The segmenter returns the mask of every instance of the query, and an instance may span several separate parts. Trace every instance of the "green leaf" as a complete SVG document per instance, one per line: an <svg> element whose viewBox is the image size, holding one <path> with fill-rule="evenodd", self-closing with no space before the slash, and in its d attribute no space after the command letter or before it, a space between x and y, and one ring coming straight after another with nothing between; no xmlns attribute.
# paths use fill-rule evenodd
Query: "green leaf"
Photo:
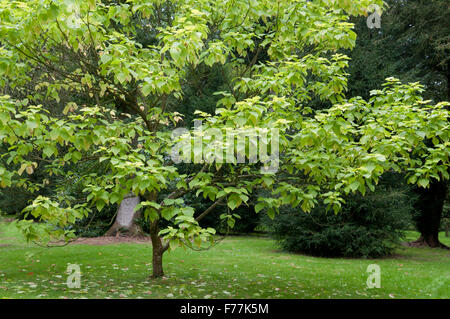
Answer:
<svg viewBox="0 0 450 319"><path fill-rule="evenodd" d="M119 195L121 194L116 193L112 193L109 200L111 204L113 204L119 201L121 196Z"/></svg>
<svg viewBox="0 0 450 319"><path fill-rule="evenodd" d="M158 214L156 210L152 208L148 208L144 211L144 215L145 219L150 221L151 223L159 218Z"/></svg>
<svg viewBox="0 0 450 319"><path fill-rule="evenodd" d="M426 188L428 186L429 182L429 180L425 178L422 178L418 180L417 184L422 187Z"/></svg>
<svg viewBox="0 0 450 319"><path fill-rule="evenodd" d="M43 154L47 157L50 157L55 153L56 149L55 151L54 147L50 146L46 146L43 150Z"/></svg>
<svg viewBox="0 0 450 319"><path fill-rule="evenodd" d="M96 207L99 212L103 209L106 203L102 200L100 199L96 201Z"/></svg>
<svg viewBox="0 0 450 319"><path fill-rule="evenodd" d="M265 203L261 202L259 202L259 203L255 205L255 212L258 213L263 209L265 208Z"/></svg>
<svg viewBox="0 0 450 319"><path fill-rule="evenodd" d="M18 174L21 175L22 175L23 171L27 168L28 164L27 163L23 163L18 171Z"/></svg>
<svg viewBox="0 0 450 319"><path fill-rule="evenodd" d="M242 200L239 195L235 194L233 194L229 196L228 201L228 207L232 210L233 210L238 207L239 207L242 202Z"/></svg>
<svg viewBox="0 0 450 319"><path fill-rule="evenodd" d="M171 239L169 243L170 250L174 250L178 247L180 246L180 242L179 240L175 238L176 239Z"/></svg>
<svg viewBox="0 0 450 319"><path fill-rule="evenodd" d="M125 73L121 72L116 75L117 80L121 83L124 83L127 79L128 76Z"/></svg>
<svg viewBox="0 0 450 319"><path fill-rule="evenodd" d="M177 213L177 209L178 210L176 207L166 207L161 210L161 215L164 219L169 220L173 218Z"/></svg>

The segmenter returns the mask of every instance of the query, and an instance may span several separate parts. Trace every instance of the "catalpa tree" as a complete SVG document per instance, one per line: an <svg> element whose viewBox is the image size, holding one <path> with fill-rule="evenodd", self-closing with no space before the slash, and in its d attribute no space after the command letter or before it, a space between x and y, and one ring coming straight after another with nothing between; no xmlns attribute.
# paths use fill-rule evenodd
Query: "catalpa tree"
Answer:
<svg viewBox="0 0 450 319"><path fill-rule="evenodd" d="M406 85L390 78L382 90L373 91L371 100L345 99L347 58L339 50L353 48L356 37L348 16L366 14L369 7L383 5L382 0L242 1L178 1L140 0L112 1L44 0L12 1L0 0L0 79L5 94L0 99L0 139L3 152L0 162L0 186L37 191L49 183L47 178L38 179L32 174L40 164L48 175L74 176L83 183L88 202L75 205L68 199L38 196L23 212L34 218L20 221L18 226L29 240L50 241L73 238L74 234L68 226L87 216L92 207L101 210L107 205L121 202L127 194L133 193L143 199L139 206L149 224L153 253L153 277L164 276L162 258L165 251L181 246L190 247L214 240L215 229L200 227L198 221L223 201L229 209L221 216L232 226L236 220L233 209L248 202L256 189L267 189L255 205L256 212L263 211L274 217L281 205L291 205L308 211L321 200L337 213L346 193L373 190L383 172L390 169L407 171L410 182L426 188L432 179L448 178L449 141L446 102L432 105L420 97L422 87L416 83ZM202 125L175 135L173 130L183 124L175 106L183 97L182 84L189 69L222 64L228 89L215 93L221 96L215 114L197 113ZM213 204L194 218L194 210L185 199L188 193L209 198ZM96 161L108 167L105 173L89 172L81 175L71 170L85 160ZM325 111L316 111L313 104L317 99L332 106ZM191 168L181 170L179 161Z"/></svg>

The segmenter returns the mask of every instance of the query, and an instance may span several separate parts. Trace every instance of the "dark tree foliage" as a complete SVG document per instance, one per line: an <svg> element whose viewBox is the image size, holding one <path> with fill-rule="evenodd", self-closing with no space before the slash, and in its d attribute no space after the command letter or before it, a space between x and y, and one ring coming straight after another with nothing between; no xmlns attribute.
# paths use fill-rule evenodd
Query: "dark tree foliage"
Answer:
<svg viewBox="0 0 450 319"><path fill-rule="evenodd" d="M331 211L324 214L325 206L321 205L316 208L310 213L305 213L298 209L285 209L273 220L263 216L263 222L272 237L277 240L280 246L287 251L303 253L316 256L329 257L380 257L392 254L403 234L403 230L408 227L411 207L413 202L412 198L408 196L408 189L403 186L397 174L386 173L375 192L368 194L364 197L360 196L352 196L346 199L346 203L339 214L335 214Z"/></svg>
<svg viewBox="0 0 450 319"><path fill-rule="evenodd" d="M223 90L227 87L227 73L223 66L219 65L213 65L211 68L203 64L201 66L196 68L195 70L191 69L188 72L187 80L183 85L183 99L172 106L172 108L183 115L183 120L180 124L184 127L191 127L196 116L194 113L195 110L199 110L210 114L214 114L217 101L223 96L219 95L214 95L214 93Z"/></svg>
<svg viewBox="0 0 450 319"><path fill-rule="evenodd" d="M21 216L20 212L27 206L31 203L31 201L36 195L36 193L32 193L28 190L24 190L23 188L13 187L5 188L0 191L0 212L1 212L7 215L16 215ZM44 178L48 178L44 168L38 167L34 171L32 178L36 181L42 180ZM48 196L53 193L54 189L53 185L48 185L38 192L41 196ZM0 147L0 154L3 153L1 145Z"/></svg>
<svg viewBox="0 0 450 319"><path fill-rule="evenodd" d="M386 76L394 76L408 82L419 82L425 85L426 90L423 96L434 101L450 100L450 23L450 3L445 0L424 1L420 0L388 0L388 8L381 17L381 29L368 29L365 17L354 19L358 36L355 49L347 54L352 58L349 67L349 97L358 95L368 98L370 89L380 88ZM417 188L413 189L414 194L418 195L413 212L414 219L417 230L421 233L421 237L411 244L435 247L445 247L438 239L438 234L441 222L442 210L446 195L447 182L434 181L426 190Z"/></svg>
<svg viewBox="0 0 450 319"><path fill-rule="evenodd" d="M449 68L450 46L450 3L445 0L433 0L429 1L415 0L402 1L398 0L387 0L388 8L381 16L381 28L369 29L366 24L366 18L362 17L354 19L357 35L356 47L348 54L351 58L349 66L349 96L359 96L368 97L370 89L379 88L386 77L393 76L408 82L420 82L426 86L425 96L435 101L448 100L450 96L450 72Z"/></svg>

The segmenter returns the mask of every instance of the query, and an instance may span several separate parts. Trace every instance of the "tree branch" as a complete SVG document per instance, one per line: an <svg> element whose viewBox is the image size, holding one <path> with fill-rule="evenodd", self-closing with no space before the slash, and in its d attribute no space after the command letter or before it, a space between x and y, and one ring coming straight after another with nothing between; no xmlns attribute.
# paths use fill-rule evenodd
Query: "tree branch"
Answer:
<svg viewBox="0 0 450 319"><path fill-rule="evenodd" d="M197 222L204 218L207 215L212 211L213 211L216 206L222 202L225 197L225 195L217 200L208 208L195 219Z"/></svg>

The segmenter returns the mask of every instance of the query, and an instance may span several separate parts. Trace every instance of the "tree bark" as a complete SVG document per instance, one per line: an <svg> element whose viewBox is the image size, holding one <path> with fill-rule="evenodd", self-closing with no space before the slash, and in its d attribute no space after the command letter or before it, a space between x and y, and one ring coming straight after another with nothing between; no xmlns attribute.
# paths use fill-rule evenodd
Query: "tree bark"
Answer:
<svg viewBox="0 0 450 319"><path fill-rule="evenodd" d="M135 212L134 209L140 201L139 197L132 194L128 194L122 201L119 206L116 218L114 223L106 233L105 236L113 236L118 235L122 233L128 235L135 236L139 236L143 234L141 226L136 223L136 219L140 217L141 213L139 210Z"/></svg>
<svg viewBox="0 0 450 319"><path fill-rule="evenodd" d="M419 195L419 197L415 205L415 209L417 213L414 219L415 219L416 226L421 235L416 241L409 243L412 246L420 247L421 246L447 248L449 248L441 243L438 237L444 203L446 196L447 186L446 181L441 181L433 180L428 189L418 188L414 191Z"/></svg>
<svg viewBox="0 0 450 319"><path fill-rule="evenodd" d="M163 255L167 248L162 242L158 234L159 230L158 219L150 224L150 233L152 245L153 252L152 257L152 267L153 265L152 274L152 278L159 278L164 276L163 263Z"/></svg>
<svg viewBox="0 0 450 319"><path fill-rule="evenodd" d="M153 246L153 252L152 267L153 265L152 273L152 277L155 278L159 278L164 276L163 263L162 264L163 256L163 252L160 250L155 249L155 246Z"/></svg>

